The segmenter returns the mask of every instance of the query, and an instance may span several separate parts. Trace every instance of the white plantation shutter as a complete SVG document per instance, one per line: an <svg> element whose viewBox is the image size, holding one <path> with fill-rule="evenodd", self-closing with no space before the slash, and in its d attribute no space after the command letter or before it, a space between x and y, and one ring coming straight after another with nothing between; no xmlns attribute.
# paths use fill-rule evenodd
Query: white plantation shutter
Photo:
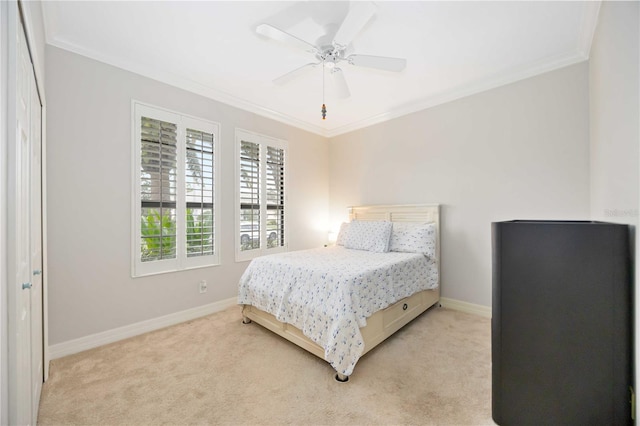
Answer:
<svg viewBox="0 0 640 426"><path fill-rule="evenodd" d="M285 205L285 164L286 142L237 129L236 133L237 169L236 260L247 260L260 255L286 250Z"/></svg>
<svg viewBox="0 0 640 426"><path fill-rule="evenodd" d="M186 130L186 166L185 171L186 179L186 248L188 257L212 255L214 251L214 243L215 239L214 230L215 217L214 206L214 134L191 129Z"/></svg>
<svg viewBox="0 0 640 426"><path fill-rule="evenodd" d="M239 190L240 196L240 251L260 249L261 222L260 217L261 210L260 191L260 144L242 140L240 151L240 186Z"/></svg>
<svg viewBox="0 0 640 426"><path fill-rule="evenodd" d="M166 259L176 258L176 230L175 226L176 212L177 144L177 128L176 124L154 119L147 117L141 117L141 151L140 174L141 210L141 261L145 262Z"/></svg>
<svg viewBox="0 0 640 426"><path fill-rule="evenodd" d="M134 238L132 249L132 276L139 276L218 264L219 260L218 245L216 234L219 204L217 200L218 173L216 150L220 127L215 123L186 116L134 102L133 136L134 158L134 178L132 227Z"/></svg>
<svg viewBox="0 0 640 426"><path fill-rule="evenodd" d="M270 146L266 146L266 226L267 244L268 248L284 246L284 232L285 226L284 219L284 149Z"/></svg>

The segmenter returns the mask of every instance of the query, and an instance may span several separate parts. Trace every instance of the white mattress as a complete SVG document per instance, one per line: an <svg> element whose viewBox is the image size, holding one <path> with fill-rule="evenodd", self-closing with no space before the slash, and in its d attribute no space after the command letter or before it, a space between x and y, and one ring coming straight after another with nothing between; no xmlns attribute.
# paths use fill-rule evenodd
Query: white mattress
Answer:
<svg viewBox="0 0 640 426"><path fill-rule="evenodd" d="M438 274L436 261L421 254L392 252L382 253L348 249L340 246L284 253L255 258L240 279L238 303L252 305L275 316L279 321L291 324L300 329L309 338L325 349L325 358L339 373L350 375L365 347L359 328L366 325L366 318L401 299L420 291L437 287Z"/></svg>

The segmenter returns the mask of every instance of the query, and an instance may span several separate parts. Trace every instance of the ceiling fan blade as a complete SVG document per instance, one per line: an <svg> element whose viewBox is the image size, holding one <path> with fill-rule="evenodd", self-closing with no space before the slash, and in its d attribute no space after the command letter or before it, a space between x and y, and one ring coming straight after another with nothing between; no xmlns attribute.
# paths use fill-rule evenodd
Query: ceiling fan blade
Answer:
<svg viewBox="0 0 640 426"><path fill-rule="evenodd" d="M406 66L406 59L400 58L385 57L368 55L362 55L354 54L347 58L348 62L353 65L372 68L389 71L398 72L402 71Z"/></svg>
<svg viewBox="0 0 640 426"><path fill-rule="evenodd" d="M313 68L320 64L318 63L308 63L275 79L273 81L274 84L280 86L285 84L295 79L300 77L305 74Z"/></svg>
<svg viewBox="0 0 640 426"><path fill-rule="evenodd" d="M317 50L315 46L297 37L269 24L260 24L255 28L256 33L277 41L279 41L294 47L315 53Z"/></svg>
<svg viewBox="0 0 640 426"><path fill-rule="evenodd" d="M340 68L334 68L331 70L331 74L336 96L340 99L345 99L350 97L350 91L347 84L346 80L342 71Z"/></svg>
<svg viewBox="0 0 640 426"><path fill-rule="evenodd" d="M372 2L352 2L348 13L336 34L333 41L334 46L346 48L353 40L375 13L377 8Z"/></svg>

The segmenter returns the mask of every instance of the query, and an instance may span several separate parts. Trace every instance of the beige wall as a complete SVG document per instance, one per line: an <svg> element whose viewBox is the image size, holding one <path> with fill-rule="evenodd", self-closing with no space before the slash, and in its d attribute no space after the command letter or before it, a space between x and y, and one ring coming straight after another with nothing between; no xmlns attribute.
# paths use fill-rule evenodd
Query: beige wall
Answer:
<svg viewBox="0 0 640 426"><path fill-rule="evenodd" d="M290 250L319 246L326 241L328 198L328 147L326 139L167 85L48 45L46 51L47 70L48 130L47 176L49 231L49 306L50 344L55 344L233 297L237 295L237 282L247 263L236 263L234 259L235 176L234 130L239 127L288 141L288 194ZM131 103L132 99L221 123L222 211L221 266L134 279L130 278L131 246ZM200 295L196 285L202 278L208 281L208 292Z"/></svg>
<svg viewBox="0 0 640 426"><path fill-rule="evenodd" d="M639 92L640 75L639 70L639 15L640 6L638 2L603 2L600 10L598 25L591 49L589 65L590 125L591 151L591 212L594 219L605 220L638 225L639 159L640 105Z"/></svg>
<svg viewBox="0 0 640 426"><path fill-rule="evenodd" d="M640 180L639 168L640 160L640 4L636 2L602 2L598 24L591 49L589 75L591 158L591 212L594 219L624 223L632 225L631 235L635 254L635 306L640 306L640 292L636 289L640 279L640 251L635 247L638 240L638 219ZM640 319L636 307L635 330L635 341L640 343ZM638 343L636 343L635 362L638 366ZM640 383L639 373L636 368L635 384Z"/></svg>
<svg viewBox="0 0 640 426"><path fill-rule="evenodd" d="M442 296L485 306L491 306L491 222L515 219L587 219L589 211L588 64L581 63L425 110L384 123L333 138L330 142L330 217L333 224L344 219L346 206L366 204L427 203L442 203Z"/></svg>

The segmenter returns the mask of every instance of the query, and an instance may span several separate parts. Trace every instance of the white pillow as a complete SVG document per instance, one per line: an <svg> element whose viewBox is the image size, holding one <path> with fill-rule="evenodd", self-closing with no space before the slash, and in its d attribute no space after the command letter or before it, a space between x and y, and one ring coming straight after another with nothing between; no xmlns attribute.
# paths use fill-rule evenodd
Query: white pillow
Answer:
<svg viewBox="0 0 640 426"><path fill-rule="evenodd" d="M375 252L388 252L392 227L392 223L388 221L359 221L355 220L350 222L344 241L344 247L352 249L365 250Z"/></svg>
<svg viewBox="0 0 640 426"><path fill-rule="evenodd" d="M436 257L436 232L435 223L422 224L418 225L411 225L399 223L394 223L390 243L390 251L401 252L422 253L434 260Z"/></svg>
<svg viewBox="0 0 640 426"><path fill-rule="evenodd" d="M339 245L344 246L344 243L349 226L349 223L345 222L343 222L340 227L340 229L338 233L336 241L336 245Z"/></svg>

